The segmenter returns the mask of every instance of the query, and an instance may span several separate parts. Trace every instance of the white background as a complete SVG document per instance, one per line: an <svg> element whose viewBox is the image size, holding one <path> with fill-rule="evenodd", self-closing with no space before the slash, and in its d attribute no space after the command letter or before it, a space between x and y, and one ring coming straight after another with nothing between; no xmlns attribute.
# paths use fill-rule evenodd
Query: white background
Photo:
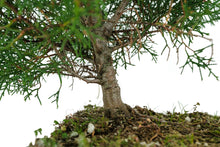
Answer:
<svg viewBox="0 0 220 147"><path fill-rule="evenodd" d="M158 112L174 111L183 111L183 109L191 112L193 105L199 102L201 106L197 107L199 111L206 112L213 115L220 115L220 93L219 95L220 82L216 81L214 77L207 77L208 73L204 72L204 80L201 81L198 69L196 67L193 73L187 68L181 76L179 67L183 64L176 65L176 55L174 49L168 62L166 60L166 54L159 56L157 65L151 60L151 56L146 54L139 61L135 58L133 62L136 66L132 67L131 66L125 71L122 67L118 71L118 80L121 87L122 98L124 102L132 106L138 105L141 106L146 106ZM46 99L59 87L59 81L57 76L51 76L47 78L47 83L44 83L40 94L43 105L39 105L38 101L35 97L25 103L21 95L5 96L0 102L0 147L22 147L27 146L30 142L35 140L34 130L42 127L43 133L39 138L49 134L54 130L53 121L56 120L61 121L67 114L72 113L78 110L83 109L83 105L90 104L102 105L102 95L100 87L94 84L87 84L76 79L74 81L73 91L69 86L73 80L70 78L65 78L63 84L64 85L61 92L58 110L55 103L51 104L51 100ZM213 71L220 76L220 23L218 23L214 26L207 26L206 30L210 33L210 38L213 38L214 44L214 58L218 65L213 67ZM160 52L164 44L160 37L156 38L158 45L154 47ZM204 46L205 40L200 39L194 43L194 47ZM184 57L179 56L182 64L184 61ZM210 52L206 54L209 56Z"/></svg>

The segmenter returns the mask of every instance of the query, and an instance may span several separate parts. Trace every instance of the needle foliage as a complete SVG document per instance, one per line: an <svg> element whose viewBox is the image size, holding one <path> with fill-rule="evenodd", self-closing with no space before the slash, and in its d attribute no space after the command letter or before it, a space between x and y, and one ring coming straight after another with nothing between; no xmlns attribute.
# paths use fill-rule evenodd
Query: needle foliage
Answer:
<svg viewBox="0 0 220 147"><path fill-rule="evenodd" d="M161 34L165 42L164 50L176 50L178 56L180 50L184 50L187 56L185 64L181 66L183 70L187 65L193 70L194 66L199 68L200 74L202 69L207 69L216 79L218 78L212 71L210 66L214 64L212 54L205 57L202 53L206 50L213 50L212 41L209 46L199 49L195 49L190 47L195 37L207 40L208 32L204 32L204 27L208 24L213 24L220 19L220 0L0 0L0 95L0 100L5 93L12 94L17 93L25 95L25 100L29 98L33 95L39 99L39 91L41 87L41 83L45 76L52 74L58 74L60 81L60 87L54 95L57 103L62 82L62 76L69 76L78 78L88 83L100 83L99 65L96 64L96 58L94 38L104 39L99 36L99 31L105 31L104 26L112 26L112 29L108 30L105 40L107 41L108 50L111 50L112 60L115 70L120 65L126 67L131 64L131 58L135 56L140 56L144 53L151 55L152 59L156 62L158 55L157 51L153 48L154 41L152 39L154 35ZM120 12L119 8L124 8Z"/></svg>

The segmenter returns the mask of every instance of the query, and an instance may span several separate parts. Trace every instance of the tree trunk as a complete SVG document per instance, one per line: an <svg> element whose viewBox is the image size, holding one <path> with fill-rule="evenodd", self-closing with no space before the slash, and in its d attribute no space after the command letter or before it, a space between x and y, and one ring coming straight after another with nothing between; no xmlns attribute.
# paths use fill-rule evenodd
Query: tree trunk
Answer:
<svg viewBox="0 0 220 147"><path fill-rule="evenodd" d="M121 110L128 116L129 116L129 113L126 106L122 101L121 97L120 88L117 81L116 76L116 72L113 66L111 55L112 55L112 51L107 45L107 40L103 39L96 38L95 44L93 44L94 48L95 57L95 61L97 69L97 73L100 80L101 80L101 84L103 93L103 99L104 107L109 113L110 117L114 117L113 115L116 109L120 109Z"/></svg>
<svg viewBox="0 0 220 147"><path fill-rule="evenodd" d="M105 67L105 71L102 75L102 80L103 82L101 86L102 86L103 95L103 99L104 107L107 111L105 112L109 113L110 117L113 117L115 110L119 109L123 111L126 115L129 115L129 113L125 105L122 101L121 97L120 88L117 81L116 77L116 73L114 67L112 65Z"/></svg>
<svg viewBox="0 0 220 147"><path fill-rule="evenodd" d="M90 37L93 44L94 53L93 51L94 62L96 69L97 77L101 80L101 84L103 93L103 98L104 108L109 110L111 118L117 108L118 109L122 110L128 117L130 115L125 104L122 101L121 97L120 88L117 82L116 76L116 72L113 66L112 59L112 54L113 50L112 49L108 47L108 39L112 34L113 27L114 27L116 23L120 18L126 6L128 5L129 1L125 0L126 1L122 1L115 14L110 20L109 22L106 22L102 24L102 26L92 30L92 31L95 35L100 37L96 37L91 34L89 34L89 38ZM83 22L88 26L93 26L98 22L100 18L89 16ZM104 14L103 16L101 19L104 19Z"/></svg>

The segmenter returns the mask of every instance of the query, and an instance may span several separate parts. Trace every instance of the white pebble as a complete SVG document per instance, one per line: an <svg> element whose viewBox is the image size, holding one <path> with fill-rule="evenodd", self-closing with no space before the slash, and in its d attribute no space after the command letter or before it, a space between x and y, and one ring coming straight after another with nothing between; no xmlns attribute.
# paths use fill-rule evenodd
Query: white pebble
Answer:
<svg viewBox="0 0 220 147"><path fill-rule="evenodd" d="M95 126L91 123L89 123L88 126L87 132L90 134L94 132L95 128Z"/></svg>
<svg viewBox="0 0 220 147"><path fill-rule="evenodd" d="M196 127L199 129L201 128L201 125L199 123Z"/></svg>
<svg viewBox="0 0 220 147"><path fill-rule="evenodd" d="M147 143L147 147L160 147L161 146L159 142L152 142L148 144Z"/></svg>
<svg viewBox="0 0 220 147"><path fill-rule="evenodd" d="M147 147L147 143L145 141L141 141L143 142L140 142L140 146L143 147Z"/></svg>
<svg viewBox="0 0 220 147"><path fill-rule="evenodd" d="M70 137L75 137L79 135L78 132L73 131L70 135Z"/></svg>
<svg viewBox="0 0 220 147"><path fill-rule="evenodd" d="M188 115L185 119L186 122L191 122L191 120L189 116Z"/></svg>
<svg viewBox="0 0 220 147"><path fill-rule="evenodd" d="M201 143L197 141L195 144L199 146L201 146Z"/></svg>

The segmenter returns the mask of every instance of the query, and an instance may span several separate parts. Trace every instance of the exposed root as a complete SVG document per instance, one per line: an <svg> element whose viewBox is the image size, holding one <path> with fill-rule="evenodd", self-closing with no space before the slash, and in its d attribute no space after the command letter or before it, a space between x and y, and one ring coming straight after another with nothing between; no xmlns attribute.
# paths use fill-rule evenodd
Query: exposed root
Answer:
<svg viewBox="0 0 220 147"><path fill-rule="evenodd" d="M136 106L136 108L132 109L131 106L130 106L126 104L125 104L127 108L133 116L139 117L141 119L149 119L159 122L163 123L161 122L167 122L165 120L157 118L153 116L141 114L138 112L138 109L143 109L140 107Z"/></svg>
<svg viewBox="0 0 220 147"><path fill-rule="evenodd" d="M128 108L128 107L132 108L126 104L124 104L120 107L106 108L105 109L105 117L110 118L114 118L119 116L116 115L121 114L116 112L122 112L125 116L129 118L131 115L131 113L129 109Z"/></svg>

